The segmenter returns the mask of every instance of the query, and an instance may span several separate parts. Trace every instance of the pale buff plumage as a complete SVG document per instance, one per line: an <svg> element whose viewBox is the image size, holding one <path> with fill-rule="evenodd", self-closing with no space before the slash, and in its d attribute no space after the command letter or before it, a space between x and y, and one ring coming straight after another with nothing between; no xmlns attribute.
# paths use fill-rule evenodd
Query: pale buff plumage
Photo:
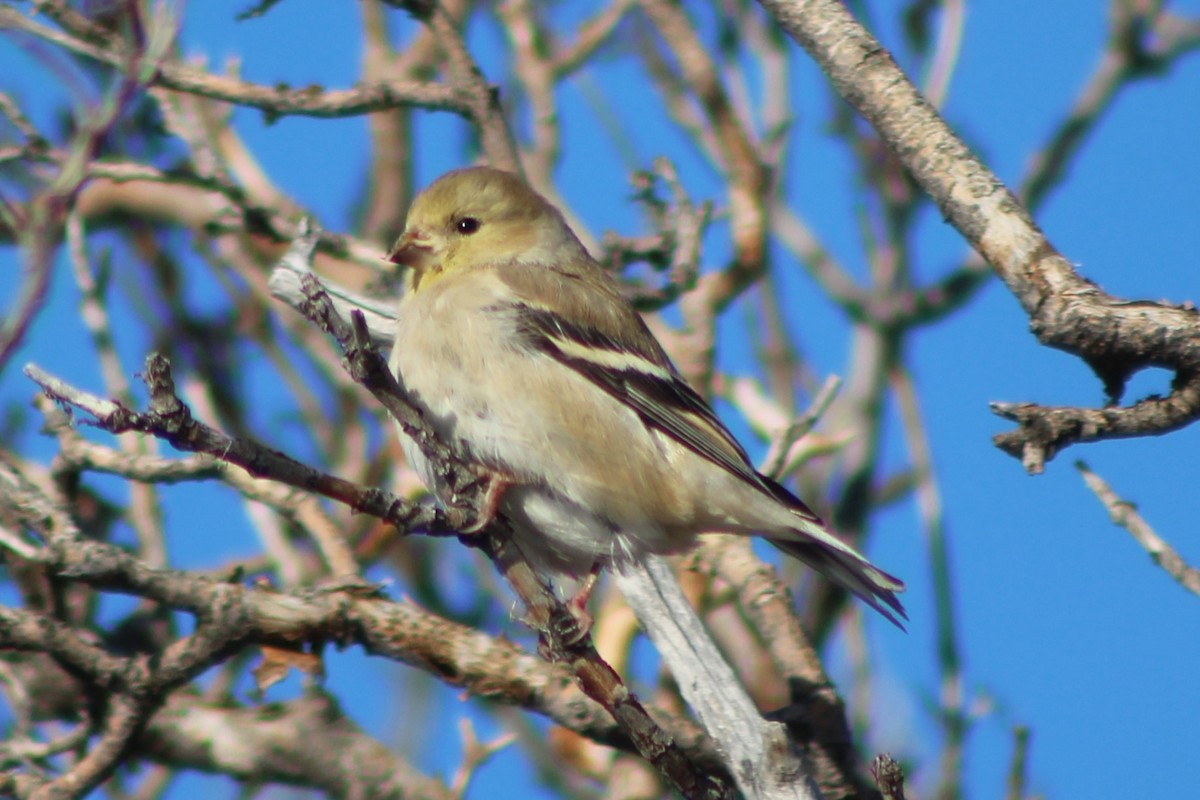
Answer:
<svg viewBox="0 0 1200 800"><path fill-rule="evenodd" d="M517 544L542 569L582 575L598 564L618 564L646 552L665 553L686 549L698 532L758 533L845 587L893 620L904 612L894 594L904 586L836 538L806 506L779 485L757 474L739 445L677 373L662 348L607 274L588 254L557 210L515 175L484 167L447 173L416 198L391 259L410 268L409 287L401 301L391 367L442 437L468 458L494 469L506 485L498 506L523 532ZM406 455L436 495L439 489L419 449L402 434Z"/></svg>

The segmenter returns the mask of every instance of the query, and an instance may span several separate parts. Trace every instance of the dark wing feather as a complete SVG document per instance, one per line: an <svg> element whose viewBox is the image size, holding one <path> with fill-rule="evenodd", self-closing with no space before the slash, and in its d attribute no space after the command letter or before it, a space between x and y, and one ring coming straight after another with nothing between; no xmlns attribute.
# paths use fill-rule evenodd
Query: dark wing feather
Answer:
<svg viewBox="0 0 1200 800"><path fill-rule="evenodd" d="M635 411L647 425L661 431L697 454L791 506L809 513L807 508L786 489L758 474L752 467L745 452L717 418L705 400L688 385L664 356L661 362L631 351L597 329L569 323L553 312L524 305L518 305L518 329L526 338L527 344L571 368Z"/></svg>

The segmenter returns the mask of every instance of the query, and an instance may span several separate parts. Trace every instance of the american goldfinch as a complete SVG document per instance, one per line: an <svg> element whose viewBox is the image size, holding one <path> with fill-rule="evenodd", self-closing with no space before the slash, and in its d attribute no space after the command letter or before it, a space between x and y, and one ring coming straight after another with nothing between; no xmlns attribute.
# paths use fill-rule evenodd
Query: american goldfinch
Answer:
<svg viewBox="0 0 1200 800"><path fill-rule="evenodd" d="M389 366L442 439L466 458L495 472L493 508L514 522L520 549L540 569L579 577L601 567L637 560L640 554L680 552L701 532L758 533L864 600L898 625L904 610L895 595L904 585L835 537L805 504L776 482L756 472L746 454L703 399L687 384L609 274L590 256L556 208L515 175L489 168L470 168L447 173L413 200L405 229L388 256L390 261L409 268ZM435 496L441 488L416 444L401 434L406 456Z"/></svg>

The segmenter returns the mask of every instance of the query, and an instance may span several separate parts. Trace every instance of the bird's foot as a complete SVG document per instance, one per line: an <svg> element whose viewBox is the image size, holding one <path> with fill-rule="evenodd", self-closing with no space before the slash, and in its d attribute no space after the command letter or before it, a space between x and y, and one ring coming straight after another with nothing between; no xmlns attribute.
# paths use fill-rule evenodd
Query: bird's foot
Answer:
<svg viewBox="0 0 1200 800"><path fill-rule="evenodd" d="M581 582L574 595L567 600L566 608L571 618L574 622L574 628L570 633L568 644L576 644L589 635L594 623L594 618L588 610L587 606L598 581L602 566L597 562L592 567L588 574Z"/></svg>
<svg viewBox="0 0 1200 800"><path fill-rule="evenodd" d="M589 638L595 620L586 608L602 567L598 563L593 566L588 575L581 583L575 594L553 610L548 621L549 629L543 631L539 638L538 653L548 661L555 662L573 657L568 653Z"/></svg>
<svg viewBox="0 0 1200 800"><path fill-rule="evenodd" d="M476 516L469 524L460 529L459 533L469 535L478 533L487 527L496 519L500 503L506 490L513 485L513 481L509 476L493 472L479 480L487 483L482 496L476 507Z"/></svg>

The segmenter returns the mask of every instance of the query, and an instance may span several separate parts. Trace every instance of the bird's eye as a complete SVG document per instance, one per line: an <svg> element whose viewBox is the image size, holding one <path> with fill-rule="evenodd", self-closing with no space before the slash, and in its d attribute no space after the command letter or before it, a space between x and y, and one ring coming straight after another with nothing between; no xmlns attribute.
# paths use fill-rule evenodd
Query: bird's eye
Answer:
<svg viewBox="0 0 1200 800"><path fill-rule="evenodd" d="M456 222L456 228L459 233L466 235L470 235L478 231L481 226L481 222L477 218L471 217L464 217Z"/></svg>

